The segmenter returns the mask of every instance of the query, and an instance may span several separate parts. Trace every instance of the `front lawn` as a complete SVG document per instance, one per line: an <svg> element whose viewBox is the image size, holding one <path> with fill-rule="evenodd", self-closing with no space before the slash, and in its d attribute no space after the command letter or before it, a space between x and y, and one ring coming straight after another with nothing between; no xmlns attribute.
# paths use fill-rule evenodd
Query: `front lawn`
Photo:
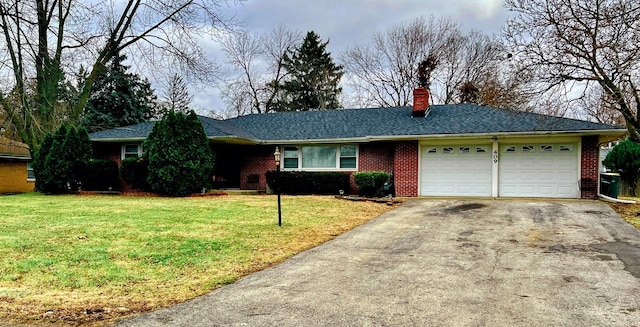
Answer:
<svg viewBox="0 0 640 327"><path fill-rule="evenodd" d="M204 294L252 272L263 269L328 240L393 208L384 204L344 201L332 197L284 196L282 200L283 227L277 225L276 196L234 196L175 198L102 196L45 196L37 194L0 196L0 321L33 324L83 324L100 325L119 317L159 309Z"/></svg>

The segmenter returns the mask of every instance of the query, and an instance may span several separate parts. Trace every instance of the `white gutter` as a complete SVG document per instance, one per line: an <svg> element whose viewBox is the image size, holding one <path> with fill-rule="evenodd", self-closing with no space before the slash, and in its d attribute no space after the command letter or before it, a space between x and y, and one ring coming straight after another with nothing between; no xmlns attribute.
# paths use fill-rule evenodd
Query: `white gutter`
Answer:
<svg viewBox="0 0 640 327"><path fill-rule="evenodd" d="M299 144L303 143L307 144L324 143L361 143L379 141L397 141L423 139L458 138L480 138L485 137L490 138L494 137L521 136L533 136L563 135L574 136L597 135L620 135L626 133L626 129L609 129L605 130L560 131L509 132L487 133L449 134L404 135L392 135L368 136L349 138L311 139L305 140L306 139L260 140L248 139L235 136L213 137L208 137L209 140L216 141L232 140L237 141L241 141L245 144L278 145L295 143ZM135 138L109 138L91 139L95 142L133 142L144 141L146 137L137 137Z"/></svg>
<svg viewBox="0 0 640 327"><path fill-rule="evenodd" d="M617 203L630 204L635 204L636 202L637 201L631 200L626 200L614 198L602 194L598 194L598 197L606 201Z"/></svg>
<svg viewBox="0 0 640 327"><path fill-rule="evenodd" d="M299 140L279 140L259 141L258 144L273 145L292 143L305 143L309 144L316 143L336 143L386 141L400 141L405 140L428 139L453 138L480 138L485 137L490 138L494 137L521 136L542 136L555 135L576 136L599 135L618 135L626 133L627 129L616 129L614 130L609 129L605 130L599 130L565 131L515 132L487 133L448 134L409 135L398 135L368 136L353 138L321 139Z"/></svg>

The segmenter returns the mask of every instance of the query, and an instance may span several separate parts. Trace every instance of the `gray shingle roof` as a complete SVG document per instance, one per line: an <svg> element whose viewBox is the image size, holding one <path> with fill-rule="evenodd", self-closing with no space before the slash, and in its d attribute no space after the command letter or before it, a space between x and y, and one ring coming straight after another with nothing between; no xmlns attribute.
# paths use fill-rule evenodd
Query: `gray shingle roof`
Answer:
<svg viewBox="0 0 640 327"><path fill-rule="evenodd" d="M411 118L412 107L403 107L291 112L247 115L226 120L217 120L200 116L207 135L213 139L225 139L234 138L248 140L252 142L336 140L374 138L378 139L402 137L423 137L443 135L504 134L541 133L548 132L570 132L595 133L606 131L624 133L623 127L517 111L468 104L432 105L426 118ZM151 130L153 123L144 123L136 125L90 134L93 140L144 139Z"/></svg>

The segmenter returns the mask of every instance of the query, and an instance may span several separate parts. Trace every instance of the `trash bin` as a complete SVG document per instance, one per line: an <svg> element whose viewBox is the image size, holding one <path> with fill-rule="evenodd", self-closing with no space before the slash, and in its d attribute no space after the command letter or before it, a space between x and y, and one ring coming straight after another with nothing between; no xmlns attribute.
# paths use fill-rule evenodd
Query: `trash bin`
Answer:
<svg viewBox="0 0 640 327"><path fill-rule="evenodd" d="M613 198L617 198L619 194L619 190L620 178L619 174L615 173L600 173L600 194Z"/></svg>

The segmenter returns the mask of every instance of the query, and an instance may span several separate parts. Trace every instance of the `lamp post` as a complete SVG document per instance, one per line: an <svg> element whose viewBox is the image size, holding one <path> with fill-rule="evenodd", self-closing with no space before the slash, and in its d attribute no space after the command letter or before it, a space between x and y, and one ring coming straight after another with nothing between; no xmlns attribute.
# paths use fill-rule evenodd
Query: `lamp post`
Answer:
<svg viewBox="0 0 640 327"><path fill-rule="evenodd" d="M276 187L277 191L278 213L278 225L280 226L282 225L281 208L281 201L280 180L280 164L281 154L278 147L277 146L274 153L274 157L276 165Z"/></svg>

